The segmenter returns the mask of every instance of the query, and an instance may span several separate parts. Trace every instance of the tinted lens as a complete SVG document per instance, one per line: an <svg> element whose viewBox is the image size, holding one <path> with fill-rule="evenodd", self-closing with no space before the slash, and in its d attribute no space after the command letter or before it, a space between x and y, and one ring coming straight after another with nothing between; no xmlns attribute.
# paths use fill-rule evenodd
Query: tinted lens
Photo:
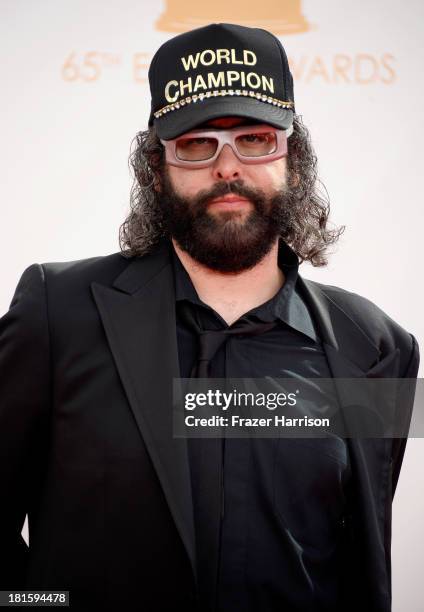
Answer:
<svg viewBox="0 0 424 612"><path fill-rule="evenodd" d="M270 154L275 152L277 147L277 137L275 132L262 132L258 133L246 134L241 135L236 138L236 146L239 153L244 156L253 157L258 157Z"/></svg>
<svg viewBox="0 0 424 612"><path fill-rule="evenodd" d="M206 137L195 137L191 138L182 138L177 140L176 145L176 157L181 160L186 161L200 161L210 159L215 153L217 149L218 143L217 139Z"/></svg>

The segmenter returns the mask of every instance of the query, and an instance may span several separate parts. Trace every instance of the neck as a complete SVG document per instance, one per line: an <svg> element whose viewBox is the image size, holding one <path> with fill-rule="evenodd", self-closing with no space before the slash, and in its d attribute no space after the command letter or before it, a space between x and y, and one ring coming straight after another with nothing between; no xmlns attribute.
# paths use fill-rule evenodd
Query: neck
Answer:
<svg viewBox="0 0 424 612"><path fill-rule="evenodd" d="M172 239L175 250L182 264L189 275L200 299L214 309L230 325L244 314L253 308L262 304L272 298L280 289L284 285L285 279L283 271L278 267L278 238L269 252L257 265L250 269L236 273L232 273L216 271L203 265L196 261L178 246L174 239Z"/></svg>

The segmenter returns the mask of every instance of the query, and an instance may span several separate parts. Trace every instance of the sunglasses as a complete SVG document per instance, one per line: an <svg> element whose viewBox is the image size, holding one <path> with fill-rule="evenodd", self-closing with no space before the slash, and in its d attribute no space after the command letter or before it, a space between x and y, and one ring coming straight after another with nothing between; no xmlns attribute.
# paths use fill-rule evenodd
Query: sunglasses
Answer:
<svg viewBox="0 0 424 612"><path fill-rule="evenodd" d="M214 163L225 144L229 145L239 160L246 164L256 164L268 162L287 156L287 139L293 132L292 125L286 130L278 129L268 125L247 125L226 130L222 129L209 128L190 131L172 140L160 140L165 148L167 163L174 166L196 168L204 168Z"/></svg>

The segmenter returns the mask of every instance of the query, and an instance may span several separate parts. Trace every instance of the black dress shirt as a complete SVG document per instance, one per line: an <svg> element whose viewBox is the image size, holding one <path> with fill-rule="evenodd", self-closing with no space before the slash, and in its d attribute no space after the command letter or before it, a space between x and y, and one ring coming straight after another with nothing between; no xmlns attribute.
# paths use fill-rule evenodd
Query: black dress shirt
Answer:
<svg viewBox="0 0 424 612"><path fill-rule="evenodd" d="M341 530L350 470L347 446L341 438L220 439L188 439L188 446L192 483L200 607L201 612L317 612L338 610ZM280 378L331 378L327 360L311 316L297 286L298 258L289 246L280 240L278 264L285 274L285 283L272 299L242 315L254 321L278 321L276 328L256 336L231 336L215 355L210 364L210 377L215 378L271 377ZM177 335L181 378L188 378L197 355L197 337L179 315L179 303L185 299L191 304L203 329L221 329L229 327L224 319L209 306L200 300L190 278L170 243L173 261L176 297Z"/></svg>

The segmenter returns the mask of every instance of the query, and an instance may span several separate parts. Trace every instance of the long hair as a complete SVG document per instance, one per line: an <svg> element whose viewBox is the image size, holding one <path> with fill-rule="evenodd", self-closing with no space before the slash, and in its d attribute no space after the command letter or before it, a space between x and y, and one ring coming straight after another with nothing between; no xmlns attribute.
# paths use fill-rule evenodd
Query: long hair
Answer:
<svg viewBox="0 0 424 612"><path fill-rule="evenodd" d="M308 261L314 266L325 266L328 262L328 247L337 241L345 226L329 229L329 221L330 205L327 190L317 176L317 158L312 146L309 132L300 115L294 115L293 132L288 139L287 174L287 204L294 213L290 227L281 237L295 252L301 261ZM130 212L119 229L119 241L122 254L126 257L141 256L149 252L167 233L154 184L163 171L165 162L164 149L153 126L147 130L139 132L132 141L129 162L133 175L133 182L130 193ZM325 193L318 193L321 185Z"/></svg>

